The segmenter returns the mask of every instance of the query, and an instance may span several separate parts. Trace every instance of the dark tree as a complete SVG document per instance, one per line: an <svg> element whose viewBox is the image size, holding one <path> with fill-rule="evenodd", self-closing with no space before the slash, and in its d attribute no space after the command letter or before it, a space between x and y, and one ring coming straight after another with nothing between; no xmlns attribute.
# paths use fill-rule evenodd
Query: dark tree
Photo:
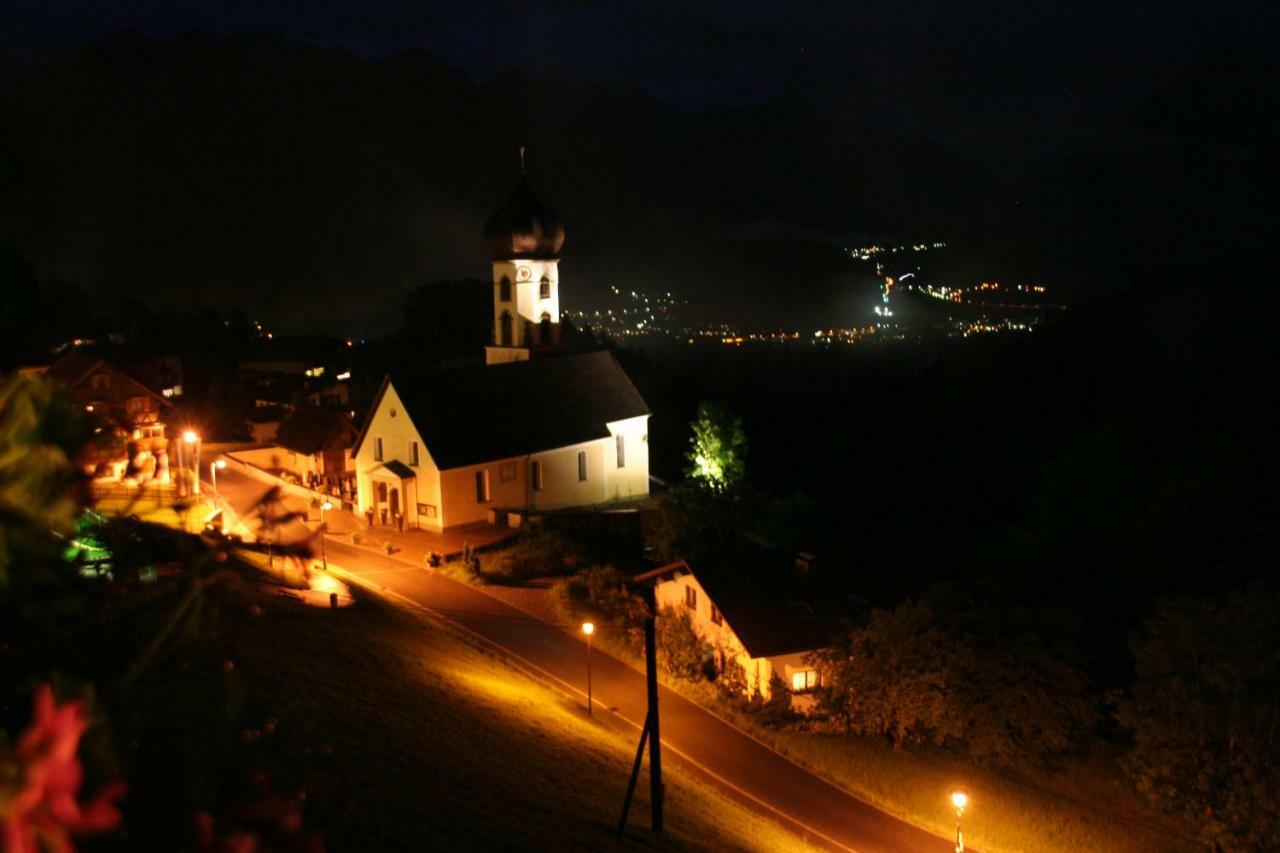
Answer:
<svg viewBox="0 0 1280 853"><path fill-rule="evenodd" d="M1130 694L1120 703L1119 718L1133 732L1134 744L1124 766L1140 790L1162 809L1181 815L1197 828L1202 840L1221 849L1277 849L1280 845L1280 813L1274 805L1274 793L1280 789L1280 660L1275 641L1280 632L1280 592L1273 586L1256 585L1221 597L1187 597L1161 602L1156 614L1131 639L1138 672Z"/></svg>

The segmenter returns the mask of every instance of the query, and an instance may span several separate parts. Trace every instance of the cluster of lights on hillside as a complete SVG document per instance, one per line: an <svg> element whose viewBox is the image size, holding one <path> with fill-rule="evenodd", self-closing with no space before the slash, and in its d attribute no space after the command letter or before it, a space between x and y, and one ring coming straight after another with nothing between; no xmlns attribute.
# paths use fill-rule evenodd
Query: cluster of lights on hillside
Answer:
<svg viewBox="0 0 1280 853"><path fill-rule="evenodd" d="M879 257L911 252L921 252L942 249L948 245L944 242L934 242L888 246L874 245L845 249L854 259L866 261Z"/></svg>

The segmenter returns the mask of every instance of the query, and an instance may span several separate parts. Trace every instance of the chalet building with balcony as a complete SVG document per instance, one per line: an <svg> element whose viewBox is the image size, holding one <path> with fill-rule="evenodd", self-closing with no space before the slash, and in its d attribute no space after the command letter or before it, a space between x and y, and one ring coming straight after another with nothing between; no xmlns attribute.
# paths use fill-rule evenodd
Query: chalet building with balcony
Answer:
<svg viewBox="0 0 1280 853"><path fill-rule="evenodd" d="M565 354L561 343L558 264L566 235L561 220L538 201L524 175L508 202L486 222L483 236L491 257L493 303L491 340L484 365L383 380L353 449L359 510L375 524L394 524L437 531L485 521L518 521L531 513L570 508L602 508L647 498L649 491L648 406L611 352Z"/></svg>
<svg viewBox="0 0 1280 853"><path fill-rule="evenodd" d="M741 553L692 567L683 560L640 575L634 580L655 584L655 601L660 611L687 615L694 632L714 649L716 671L723 673L730 666L740 667L746 695L771 698L775 676L792 692L792 707L806 713L816 705L812 692L821 683L821 674L810 656L826 648L843 625L864 618L869 606L860 595L841 592L838 580L821 573L814 557L802 553L791 566L760 554Z"/></svg>
<svg viewBox="0 0 1280 853"><path fill-rule="evenodd" d="M99 459L95 474L145 481L154 478L163 483L169 482L168 442L162 415L173 405L162 396L120 369L105 361L72 349L43 371L44 375L65 388L76 406L91 414L101 429L112 429L120 439L120 451L111 458Z"/></svg>

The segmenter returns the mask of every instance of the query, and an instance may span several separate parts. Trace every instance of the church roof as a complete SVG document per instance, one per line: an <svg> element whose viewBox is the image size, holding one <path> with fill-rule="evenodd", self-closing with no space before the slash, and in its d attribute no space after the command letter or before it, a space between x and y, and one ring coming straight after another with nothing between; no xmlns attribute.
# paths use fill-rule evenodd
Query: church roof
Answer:
<svg viewBox="0 0 1280 853"><path fill-rule="evenodd" d="M565 228L559 216L544 206L535 196L526 176L522 175L520 182L504 206L491 216L484 226L484 240L494 260L506 260L518 258L546 259L559 257L565 240Z"/></svg>
<svg viewBox="0 0 1280 853"><path fill-rule="evenodd" d="M611 351L599 351L491 365L436 371L415 380L396 383L395 388L437 467L446 469L510 458L608 437L607 423L650 414L649 408ZM378 408L391 378L387 378L373 405ZM372 416L352 452L358 453Z"/></svg>

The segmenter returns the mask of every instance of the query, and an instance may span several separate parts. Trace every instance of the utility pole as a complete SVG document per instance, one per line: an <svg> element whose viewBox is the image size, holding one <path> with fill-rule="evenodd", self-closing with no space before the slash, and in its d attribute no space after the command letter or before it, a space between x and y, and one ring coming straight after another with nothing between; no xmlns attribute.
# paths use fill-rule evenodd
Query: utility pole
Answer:
<svg viewBox="0 0 1280 853"><path fill-rule="evenodd" d="M663 801L664 797L664 786L662 781L660 736L656 658L656 631L655 627L656 605L654 586L650 584L642 588L647 608L645 620L645 650L648 709L626 793L617 832L619 839L623 836L630 806L634 793L647 740L650 752L651 826L653 833L661 834L664 830Z"/></svg>

